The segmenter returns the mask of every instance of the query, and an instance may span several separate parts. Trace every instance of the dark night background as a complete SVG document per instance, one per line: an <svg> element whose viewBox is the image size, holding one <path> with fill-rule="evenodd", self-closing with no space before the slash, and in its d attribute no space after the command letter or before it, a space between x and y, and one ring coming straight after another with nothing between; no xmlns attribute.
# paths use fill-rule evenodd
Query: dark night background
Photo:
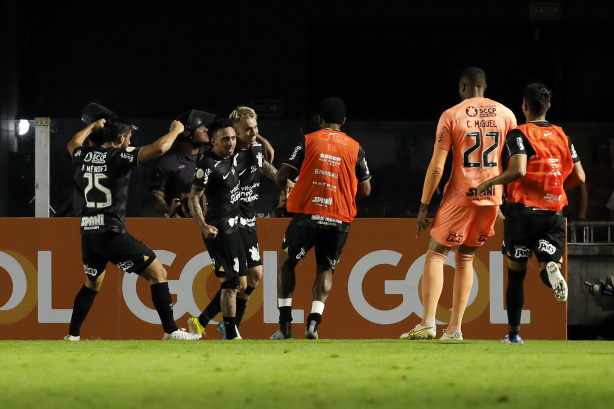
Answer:
<svg viewBox="0 0 614 409"><path fill-rule="evenodd" d="M420 157L416 166L382 166L378 173L420 193L423 174L411 170L428 165L436 121L444 110L459 102L457 87L460 70L470 64L484 68L489 86L485 95L509 106L523 123L520 107L522 86L537 79L554 90L553 106L547 118L571 132L589 176L595 171L599 184L592 184L591 218L608 218L605 203L612 189L612 157L614 153L610 98L614 88L608 62L614 43L612 37L613 3L598 1L540 3L525 1L358 0L178 1L60 0L56 1L2 0L1 15L0 113L2 121L0 164L0 199L0 216L28 215L32 141L15 136L14 119L45 117L75 121L73 127L57 122L52 128L52 153L63 159L58 168L52 156L52 201L65 200L71 165L64 154L65 143L75 131L83 106L96 101L141 124L143 142L160 135L168 128L168 121L193 108L226 115L239 104L253 105L260 114L261 132L279 146L276 162L285 154L284 135L308 110L314 109L323 97L337 94L348 104L348 133L361 137L370 161L378 166L390 160L406 164L399 149ZM381 209L364 215L382 215Z"/></svg>
<svg viewBox="0 0 614 409"><path fill-rule="evenodd" d="M261 132L275 145L277 167L299 135L299 119L325 96L336 95L347 101L348 122L344 130L364 145L373 177L372 197L359 202L359 217L414 217L433 146L436 123L442 112L460 101L457 89L460 71L467 66L479 66L487 72L487 96L509 106L522 124L521 90L529 81L542 81L555 92L547 119L563 127L573 140L587 174L588 207L587 220L601 221L614 219L606 206L614 188L614 133L611 55L614 50L614 2L592 0L539 3L527 1L360 0L180 1L59 0L55 1L0 0L0 217L33 216L34 176L34 134L16 135L15 120L51 117L50 188L52 208L57 209L71 199L73 167L65 148L70 137L84 125L79 120L83 107L95 101L115 110L141 127L136 139L145 144L166 132L171 119L193 108L226 115L238 105L250 105L258 111ZM570 250L570 270L578 269L570 284L573 309L569 309L569 339L587 337L614 339L614 317L597 311L593 300L584 293L582 279L595 278L591 271L611 271L611 256L574 256ZM145 166L132 173L128 215L140 217L147 191L149 169ZM578 188L569 194L568 222L578 218ZM259 203L274 208L276 189L271 183Z"/></svg>

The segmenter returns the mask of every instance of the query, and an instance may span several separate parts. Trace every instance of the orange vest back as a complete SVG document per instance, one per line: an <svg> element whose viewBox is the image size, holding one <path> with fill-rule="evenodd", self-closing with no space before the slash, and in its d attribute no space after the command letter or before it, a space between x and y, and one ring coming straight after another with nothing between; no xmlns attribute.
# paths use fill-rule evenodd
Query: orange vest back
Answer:
<svg viewBox="0 0 614 409"><path fill-rule="evenodd" d="M549 210L560 211L568 202L563 186L565 180L573 170L573 159L569 147L568 139L561 127L553 125L545 127L536 125L531 122L517 127L531 144L536 153L534 157L527 160L527 171L525 176L507 185L508 201Z"/></svg>
<svg viewBox="0 0 614 409"><path fill-rule="evenodd" d="M299 174L298 180L287 201L288 212L318 215L332 218L346 222L351 222L357 213L355 197L357 192L358 180L355 172L360 144L344 133L328 129L323 129L305 136L305 156Z"/></svg>

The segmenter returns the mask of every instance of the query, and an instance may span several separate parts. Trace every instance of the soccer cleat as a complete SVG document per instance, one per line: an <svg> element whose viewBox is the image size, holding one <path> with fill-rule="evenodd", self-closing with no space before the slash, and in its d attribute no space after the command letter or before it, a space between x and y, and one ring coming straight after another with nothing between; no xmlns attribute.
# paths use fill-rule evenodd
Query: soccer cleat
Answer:
<svg viewBox="0 0 614 409"><path fill-rule="evenodd" d="M462 332L461 331L457 331L452 335L450 335L446 334L446 330L444 328L443 333L443 334L440 339L441 340L463 340Z"/></svg>
<svg viewBox="0 0 614 409"><path fill-rule="evenodd" d="M73 336L69 334L64 337L64 340L71 341L80 341L80 336Z"/></svg>
<svg viewBox="0 0 614 409"><path fill-rule="evenodd" d="M563 277L557 264L551 261L546 264L546 270L548 274L548 278L551 285L553 289L555 297L559 302L565 302L568 297L568 288L566 283Z"/></svg>
<svg viewBox="0 0 614 409"><path fill-rule="evenodd" d="M201 324L198 317L189 317L187 321L188 329L190 334L198 334L202 336L205 336L205 328Z"/></svg>
<svg viewBox="0 0 614 409"><path fill-rule="evenodd" d="M416 340L417 339L431 339L435 338L436 334L436 325L430 326L422 326L418 323L410 332L404 333L400 336L400 339Z"/></svg>
<svg viewBox="0 0 614 409"><path fill-rule="evenodd" d="M200 334L194 334L186 331L186 330L182 328L177 330L172 333L165 333L163 337L163 340L197 340L201 339L202 335Z"/></svg>
<svg viewBox="0 0 614 409"><path fill-rule="evenodd" d="M221 340L226 340L226 329L224 324L223 321L220 321L215 329L222 335Z"/></svg>
<svg viewBox="0 0 614 409"><path fill-rule="evenodd" d="M222 336L221 340L228 340L227 336L226 335L226 329L224 324L222 320L217 326L217 330ZM242 339L242 338L237 327L235 327L235 332L236 330L237 337L233 338L233 340Z"/></svg>
<svg viewBox="0 0 614 409"><path fill-rule="evenodd" d="M268 338L271 340L282 340L289 339L292 337L286 337L281 330L282 329L279 329Z"/></svg>
<svg viewBox="0 0 614 409"><path fill-rule="evenodd" d="M523 341L519 334L515 334L511 339L508 334L501 342L504 343L508 343L523 344Z"/></svg>
<svg viewBox="0 0 614 409"><path fill-rule="evenodd" d="M318 334L317 330L318 326L318 322L314 320L310 320L312 321L309 321L306 327L305 334L305 338L308 339L318 339Z"/></svg>

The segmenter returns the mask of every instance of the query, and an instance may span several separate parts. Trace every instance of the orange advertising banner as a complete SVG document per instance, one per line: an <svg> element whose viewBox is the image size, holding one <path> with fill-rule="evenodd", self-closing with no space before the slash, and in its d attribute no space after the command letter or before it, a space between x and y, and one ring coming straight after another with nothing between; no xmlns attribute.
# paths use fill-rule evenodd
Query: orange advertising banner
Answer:
<svg viewBox="0 0 614 409"><path fill-rule="evenodd" d="M424 232L416 239L416 219L356 219L352 224L347 243L333 277L333 285L318 332L321 338L353 339L362 338L396 338L420 322L422 314L420 283L429 235ZM61 339L68 331L74 298L86 279L82 267L78 218L5 218L0 220L0 339ZM190 219L163 219L133 218L126 221L128 231L155 251L168 273L169 287L173 297L175 318L179 327L185 327L187 318L200 313L220 287L196 223ZM81 331L81 339L162 339L163 332L158 316L153 306L148 283L109 264L105 280ZM498 220L495 234L476 254L474 265L474 284L463 323L463 334L466 339L503 339L508 330L505 306L506 262L501 252L503 225ZM289 219L257 219L258 234L265 277L252 295L240 330L245 339L265 339L278 328L276 281L278 253ZM532 258L525 282L525 303L522 318L522 333L524 339L567 339L567 305L556 302L551 290L541 282L536 260ZM305 321L311 309L313 280L315 276L315 258L312 251L298 264L293 304L293 338L303 338ZM443 330L451 315L454 252L450 252L445 268L444 288L436 316L439 328ZM208 325L205 339L220 339L213 322Z"/></svg>

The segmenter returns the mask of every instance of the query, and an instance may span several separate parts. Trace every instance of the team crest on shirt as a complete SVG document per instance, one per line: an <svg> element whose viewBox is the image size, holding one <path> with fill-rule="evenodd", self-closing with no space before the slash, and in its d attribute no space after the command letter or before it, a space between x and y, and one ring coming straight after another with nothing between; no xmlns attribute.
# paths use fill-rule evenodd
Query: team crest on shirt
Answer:
<svg viewBox="0 0 614 409"><path fill-rule="evenodd" d="M466 109L466 114L471 117L475 117L478 113L478 111L476 107L472 106L468 106Z"/></svg>
<svg viewBox="0 0 614 409"><path fill-rule="evenodd" d="M128 268L129 269L134 266L133 262L130 260L126 261L117 263L117 267L121 269L125 272L128 272Z"/></svg>
<svg viewBox="0 0 614 409"><path fill-rule="evenodd" d="M262 152L258 152L256 156L257 161L259 169L260 168L263 166L263 156Z"/></svg>
<svg viewBox="0 0 614 409"><path fill-rule="evenodd" d="M521 137L517 137L516 140L517 144L519 148L520 149L524 151L525 149L522 138Z"/></svg>
<svg viewBox="0 0 614 409"><path fill-rule="evenodd" d="M238 273L239 271L239 260L236 256L233 260L233 270Z"/></svg>
<svg viewBox="0 0 614 409"><path fill-rule="evenodd" d="M254 261L259 261L260 259L259 251L257 247L256 246L252 246L249 250L251 259Z"/></svg>

